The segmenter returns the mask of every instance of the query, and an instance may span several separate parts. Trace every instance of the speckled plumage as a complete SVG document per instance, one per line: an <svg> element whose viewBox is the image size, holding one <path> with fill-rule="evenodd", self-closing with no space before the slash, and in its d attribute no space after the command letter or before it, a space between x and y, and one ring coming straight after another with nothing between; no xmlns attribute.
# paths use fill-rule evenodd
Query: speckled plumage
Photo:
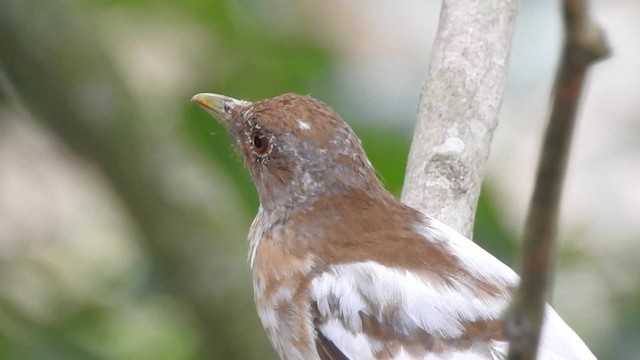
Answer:
<svg viewBox="0 0 640 360"><path fill-rule="evenodd" d="M261 205L250 231L250 263L253 270L254 294L259 317L276 351L285 360L503 359L507 345L500 320L519 277L512 270L472 242L445 225L399 202L382 187L355 134L345 122L326 105L308 96L289 94L252 103L212 94L198 94L193 100L220 119L236 141L258 190ZM583 342L549 307L543 331L539 359L595 359Z"/></svg>

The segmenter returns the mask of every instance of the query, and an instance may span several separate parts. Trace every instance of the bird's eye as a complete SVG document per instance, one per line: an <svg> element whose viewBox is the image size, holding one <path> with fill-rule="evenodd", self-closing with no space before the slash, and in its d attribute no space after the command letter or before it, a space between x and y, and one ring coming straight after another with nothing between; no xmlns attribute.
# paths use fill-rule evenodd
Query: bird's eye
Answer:
<svg viewBox="0 0 640 360"><path fill-rule="evenodd" d="M253 135L253 145L256 153L260 155L264 154L268 149L269 147L269 139L264 134L260 133L257 133Z"/></svg>

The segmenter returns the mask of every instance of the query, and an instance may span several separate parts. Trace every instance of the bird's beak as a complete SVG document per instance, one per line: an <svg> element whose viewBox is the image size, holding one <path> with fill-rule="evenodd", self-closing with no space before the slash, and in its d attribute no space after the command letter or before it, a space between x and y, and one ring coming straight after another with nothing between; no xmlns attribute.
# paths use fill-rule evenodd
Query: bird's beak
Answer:
<svg viewBox="0 0 640 360"><path fill-rule="evenodd" d="M199 93L192 97L191 101L197 104L219 121L226 127L229 127L230 123L230 111L237 106L243 106L248 104L248 102L221 95L209 93Z"/></svg>

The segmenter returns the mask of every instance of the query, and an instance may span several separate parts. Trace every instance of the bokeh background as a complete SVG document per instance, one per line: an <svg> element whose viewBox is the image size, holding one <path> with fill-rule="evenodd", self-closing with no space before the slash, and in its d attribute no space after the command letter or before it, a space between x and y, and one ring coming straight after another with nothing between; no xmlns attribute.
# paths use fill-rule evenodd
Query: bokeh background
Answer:
<svg viewBox="0 0 640 360"><path fill-rule="evenodd" d="M184 0L177 2L142 0L0 0L0 359L276 359L259 324L252 301L246 235L257 206L256 193L223 129L188 100L194 93L208 91L254 100L289 92L310 94L332 105L354 127L389 190L399 195L422 83L439 14L439 1L403 1ZM564 198L557 274L552 297L555 308L602 359L630 359L640 357L640 145L640 40L640 4L634 0L592 1L594 17L607 30L614 56L593 68L580 113ZM562 41L558 1L521 1L507 87L477 215L475 240L510 265L516 266L518 243L528 200L555 67Z"/></svg>

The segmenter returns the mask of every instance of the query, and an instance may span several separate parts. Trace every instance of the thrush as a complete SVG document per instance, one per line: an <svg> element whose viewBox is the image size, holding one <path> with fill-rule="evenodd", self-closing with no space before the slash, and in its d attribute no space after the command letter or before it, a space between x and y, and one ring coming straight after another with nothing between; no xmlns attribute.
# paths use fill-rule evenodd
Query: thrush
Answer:
<svg viewBox="0 0 640 360"><path fill-rule="evenodd" d="M311 97L289 94L254 102L243 101L220 95L204 93L195 95L192 100L214 116L225 126L235 141L258 191L260 207L249 232L249 260L253 273L254 296L259 318L275 350L283 360L504 359L508 346L501 320L519 278L510 268L468 239L442 223L398 201L382 186L355 133L329 106ZM538 359L596 359L585 344L551 307L547 305Z"/></svg>

